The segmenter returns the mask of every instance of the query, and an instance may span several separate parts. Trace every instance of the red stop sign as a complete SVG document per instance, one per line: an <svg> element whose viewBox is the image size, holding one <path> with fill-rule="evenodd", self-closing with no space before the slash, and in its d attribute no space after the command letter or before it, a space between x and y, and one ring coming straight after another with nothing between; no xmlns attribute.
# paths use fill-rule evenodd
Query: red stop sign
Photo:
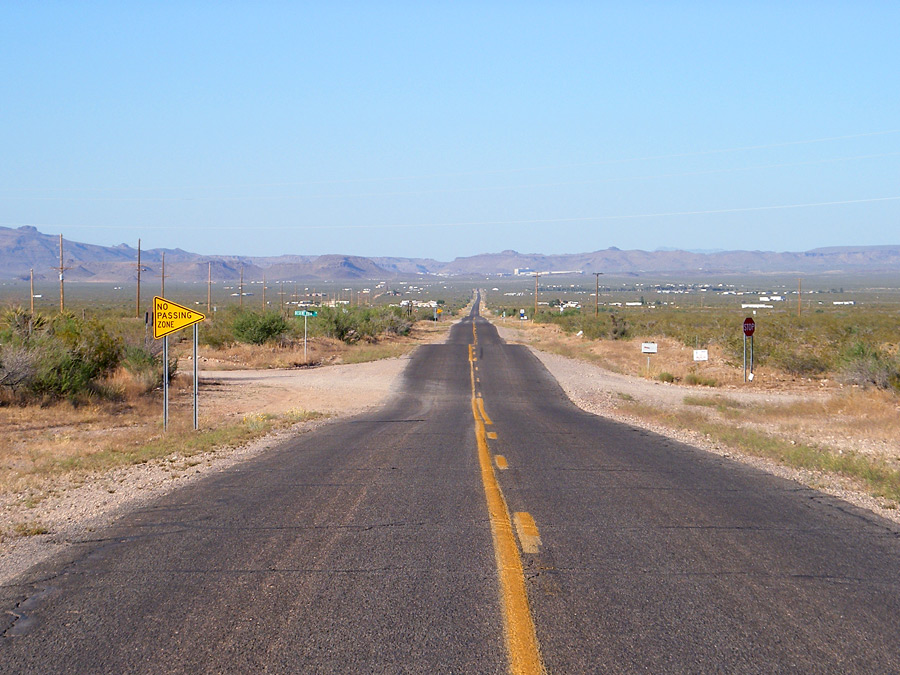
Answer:
<svg viewBox="0 0 900 675"><path fill-rule="evenodd" d="M744 320L743 326L743 331L745 335L749 337L753 335L755 330L755 323L753 318L749 317Z"/></svg>

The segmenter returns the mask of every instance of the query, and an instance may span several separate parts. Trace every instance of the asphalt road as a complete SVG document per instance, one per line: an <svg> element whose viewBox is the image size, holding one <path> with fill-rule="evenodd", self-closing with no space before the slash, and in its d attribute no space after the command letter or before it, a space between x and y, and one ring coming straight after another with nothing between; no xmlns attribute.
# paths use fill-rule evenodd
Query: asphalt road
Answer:
<svg viewBox="0 0 900 675"><path fill-rule="evenodd" d="M503 673L516 663L529 667L527 639L515 637L522 626L536 637L538 666L550 672L829 672L900 672L900 543L896 526L834 498L653 434L586 414L573 406L547 371L524 347L504 344L487 321L474 315L454 326L447 344L422 347L413 355L393 402L375 413L324 426L266 454L168 495L0 590L0 669L1 673L250 672Z"/></svg>

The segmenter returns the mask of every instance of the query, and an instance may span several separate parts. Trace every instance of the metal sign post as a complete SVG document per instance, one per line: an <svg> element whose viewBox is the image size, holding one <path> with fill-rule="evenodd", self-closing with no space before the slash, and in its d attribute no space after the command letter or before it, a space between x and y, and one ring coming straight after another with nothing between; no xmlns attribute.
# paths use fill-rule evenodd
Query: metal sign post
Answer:
<svg viewBox="0 0 900 675"><path fill-rule="evenodd" d="M163 355L163 391L164 397L163 414L164 431L166 431L168 426L169 408L169 363L168 340L168 335L164 336Z"/></svg>
<svg viewBox="0 0 900 675"><path fill-rule="evenodd" d="M164 430L167 430L169 414L169 360L168 335L187 326L193 326L193 429L198 429L198 323L205 319L205 315L156 295L153 302L153 333L154 339L164 339L163 350L163 392L164 396L163 417Z"/></svg>
<svg viewBox="0 0 900 675"><path fill-rule="evenodd" d="M317 311L297 310L294 313L295 316L303 316L304 320L304 363L306 364L308 360L307 357L307 348L308 326L307 322L309 317L317 317Z"/></svg>
<svg viewBox="0 0 900 675"><path fill-rule="evenodd" d="M647 373L649 377L651 370L650 363L651 365L650 355L658 353L658 347L657 343L653 342L654 343L642 343L642 353L647 355Z"/></svg>
<svg viewBox="0 0 900 675"><path fill-rule="evenodd" d="M198 408L198 333L199 323L193 324L193 350L192 354L193 368L193 429L197 431L199 427Z"/></svg>
<svg viewBox="0 0 900 675"><path fill-rule="evenodd" d="M752 381L754 377L754 336L755 335L751 334L750 339L750 366L749 379Z"/></svg>
<svg viewBox="0 0 900 675"><path fill-rule="evenodd" d="M755 330L755 322L751 316L745 319L743 326L743 330L744 336L743 340L744 344L744 362L743 366L744 372L744 382L747 382L747 337L750 337L750 379L753 380L753 337Z"/></svg>

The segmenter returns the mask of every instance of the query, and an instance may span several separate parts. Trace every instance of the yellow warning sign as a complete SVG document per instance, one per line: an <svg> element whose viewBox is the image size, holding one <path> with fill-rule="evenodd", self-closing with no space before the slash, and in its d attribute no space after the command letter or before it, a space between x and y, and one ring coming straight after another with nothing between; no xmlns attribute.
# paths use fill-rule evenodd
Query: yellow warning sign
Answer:
<svg viewBox="0 0 900 675"><path fill-rule="evenodd" d="M155 339L161 338L171 333L204 320L206 315L161 297L155 296L153 306L153 334Z"/></svg>

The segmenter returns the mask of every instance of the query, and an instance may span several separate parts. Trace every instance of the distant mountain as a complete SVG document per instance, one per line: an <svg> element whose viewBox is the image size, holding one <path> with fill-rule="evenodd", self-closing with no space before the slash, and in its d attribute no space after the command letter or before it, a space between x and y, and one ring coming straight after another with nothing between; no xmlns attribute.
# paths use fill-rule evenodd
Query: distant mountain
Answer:
<svg viewBox="0 0 900 675"><path fill-rule="evenodd" d="M900 245L861 247L830 247L801 252L737 251L692 252L676 250L624 251L614 247L593 252L558 255L529 254L510 250L458 258L448 263L426 258L374 257L339 255L309 256L294 254L266 257L236 256L206 256L178 249L154 249L142 251L141 265L148 276L158 275L164 252L167 276L180 281L204 281L209 273L218 281L238 280L242 269L246 280L331 280L385 280L422 275L469 276L559 271L602 272L609 274L709 273L724 274L860 272L900 272ZM59 236L43 234L33 227L26 226L15 229L0 227L0 279L28 279L30 269L34 269L36 279L56 279L59 262ZM67 279L104 282L127 282L137 278L137 250L125 244L109 247L64 240L64 263Z"/></svg>

